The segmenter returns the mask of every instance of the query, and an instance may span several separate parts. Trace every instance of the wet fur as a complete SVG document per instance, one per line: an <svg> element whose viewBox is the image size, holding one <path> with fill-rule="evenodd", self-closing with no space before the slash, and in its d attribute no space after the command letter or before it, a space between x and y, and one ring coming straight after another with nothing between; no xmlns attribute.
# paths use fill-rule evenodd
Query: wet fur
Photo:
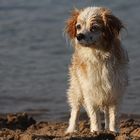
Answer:
<svg viewBox="0 0 140 140"><path fill-rule="evenodd" d="M117 131L117 124L119 112L120 104L127 85L128 78L127 73L128 59L127 52L122 48L120 39L119 35L122 28L124 27L122 23L118 18L113 15L109 9L100 7L87 7L89 8L74 11L71 16L67 21L65 31L69 36L73 43L74 49L75 50L73 54L72 61L69 69L70 79L70 83L68 91L68 101L71 108L71 116L69 122L69 126L66 132L69 133L74 132L76 128L76 123L81 105L85 108L90 119L90 126L91 132L100 130L101 128L100 115L100 111L104 111L105 115L105 129L109 129L111 131ZM77 42L76 37L77 32L75 27L77 22L78 18L84 19L84 16L92 19L92 22L97 22L102 28L102 34L100 40L91 46L90 47L86 46L86 47L82 46ZM91 18L92 12L90 16L90 11L95 13L93 18Z"/></svg>

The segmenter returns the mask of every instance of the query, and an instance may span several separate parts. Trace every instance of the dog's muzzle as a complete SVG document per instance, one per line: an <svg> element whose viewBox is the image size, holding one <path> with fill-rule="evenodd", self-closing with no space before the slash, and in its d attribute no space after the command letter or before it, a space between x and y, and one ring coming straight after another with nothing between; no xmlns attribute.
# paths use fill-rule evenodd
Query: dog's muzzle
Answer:
<svg viewBox="0 0 140 140"><path fill-rule="evenodd" d="M76 36L78 41L82 41L81 40L85 39L85 35L81 33L80 33Z"/></svg>

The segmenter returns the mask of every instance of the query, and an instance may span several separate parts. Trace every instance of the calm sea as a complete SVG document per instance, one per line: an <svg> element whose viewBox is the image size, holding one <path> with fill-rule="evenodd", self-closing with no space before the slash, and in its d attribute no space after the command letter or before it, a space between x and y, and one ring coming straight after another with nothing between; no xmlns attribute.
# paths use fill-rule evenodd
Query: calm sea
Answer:
<svg viewBox="0 0 140 140"><path fill-rule="evenodd" d="M131 1L125 0L113 0L115 1L105 0L37 0L1 0L0 3L0 113L19 112L25 111L30 113L38 119L53 120L64 120L68 118L69 114L69 108L66 99L66 93L68 77L68 67L70 60L72 49L63 36L63 30L65 22L69 15L71 10L75 7L79 8L89 6L103 6L111 8L114 14L120 17L126 25L127 29L123 34L123 43L128 51L130 59L130 68L129 72L130 76L130 84L128 88L128 92L125 97L122 110L123 113L132 114L140 114L140 48L140 0Z"/></svg>

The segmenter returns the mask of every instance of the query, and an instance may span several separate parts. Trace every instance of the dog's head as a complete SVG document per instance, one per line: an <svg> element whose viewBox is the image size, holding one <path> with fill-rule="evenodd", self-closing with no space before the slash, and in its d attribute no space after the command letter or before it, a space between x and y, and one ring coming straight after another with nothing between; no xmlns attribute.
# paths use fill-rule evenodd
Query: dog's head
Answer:
<svg viewBox="0 0 140 140"><path fill-rule="evenodd" d="M66 25L65 32L69 35L70 39L74 40L76 44L77 43L80 44L83 46L92 46L99 42L103 41L110 42L110 43L114 41L114 39L119 37L119 34L122 28L124 27L122 23L118 18L113 15L109 9L101 7L89 7L84 9L78 10L74 10L72 13L71 17L67 20Z"/></svg>

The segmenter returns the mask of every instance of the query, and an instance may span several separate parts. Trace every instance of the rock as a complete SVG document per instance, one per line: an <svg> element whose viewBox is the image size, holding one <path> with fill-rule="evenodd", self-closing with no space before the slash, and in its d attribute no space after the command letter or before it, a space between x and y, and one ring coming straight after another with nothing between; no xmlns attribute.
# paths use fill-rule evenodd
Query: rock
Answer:
<svg viewBox="0 0 140 140"><path fill-rule="evenodd" d="M21 130L25 130L30 126L33 124L37 123L36 122L32 117L30 117L25 113L20 113L16 114L11 114L7 115L7 117L2 119L1 117L0 122L0 128L8 128L12 130L20 129Z"/></svg>

